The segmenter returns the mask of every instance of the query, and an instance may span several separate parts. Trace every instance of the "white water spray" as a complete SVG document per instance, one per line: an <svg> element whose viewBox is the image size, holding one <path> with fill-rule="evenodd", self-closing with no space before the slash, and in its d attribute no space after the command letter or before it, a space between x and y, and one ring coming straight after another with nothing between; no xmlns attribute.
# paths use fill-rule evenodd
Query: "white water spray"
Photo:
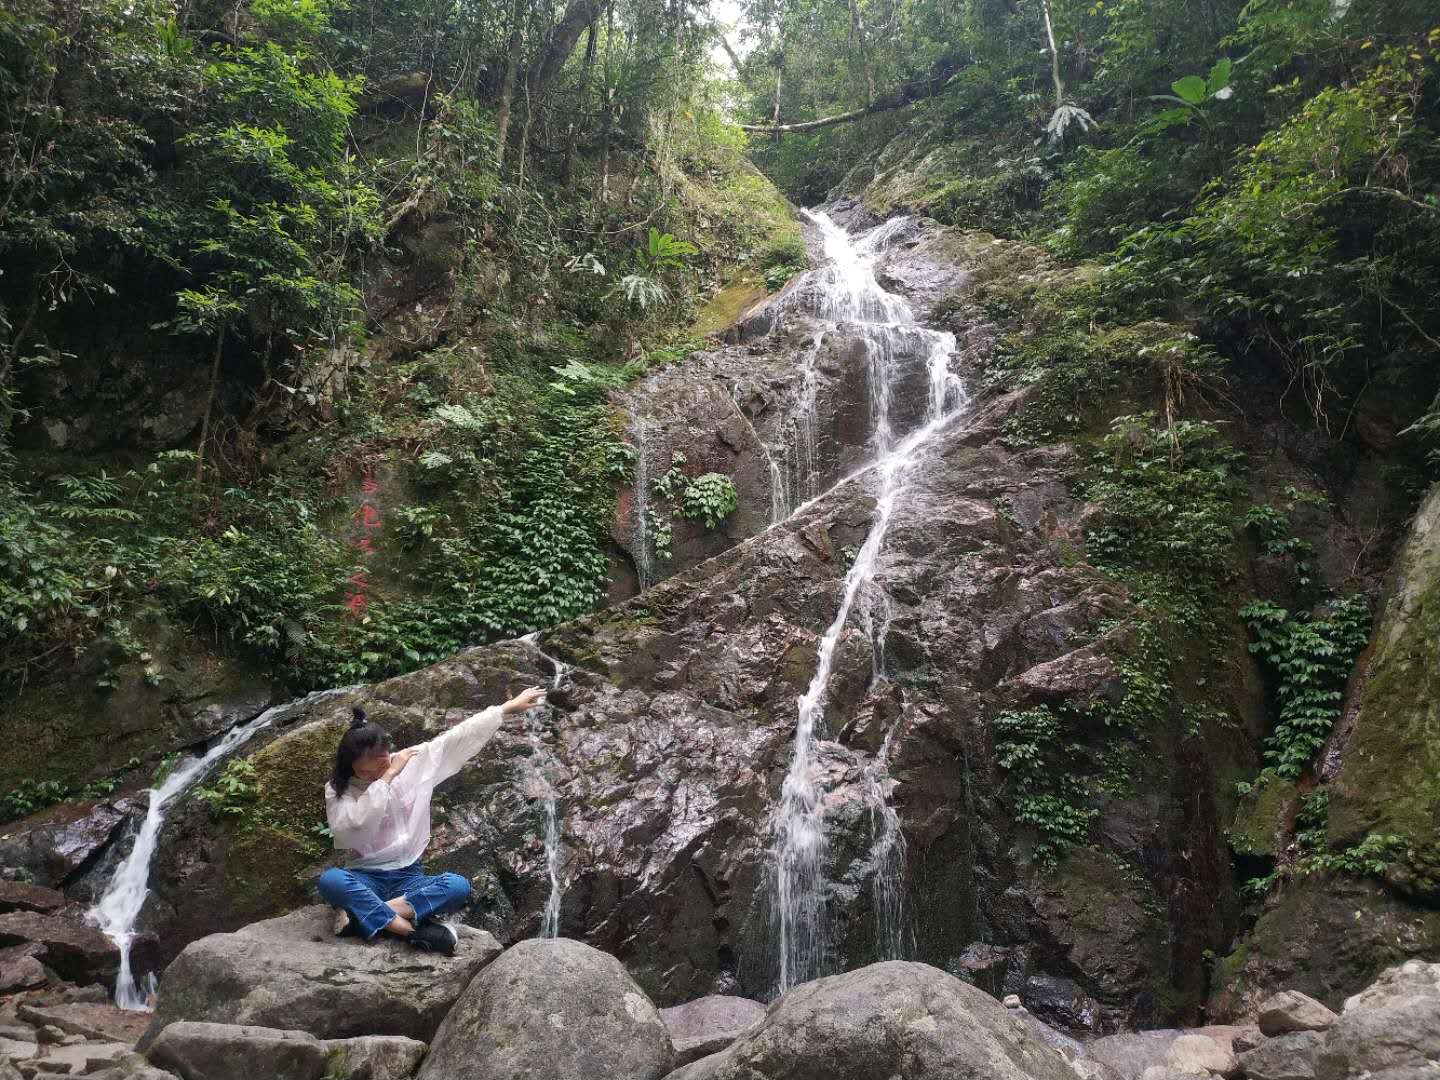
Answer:
<svg viewBox="0 0 1440 1080"><path fill-rule="evenodd" d="M857 245L826 215L806 212L823 232L827 265L815 273L816 313L864 339L869 369L878 492L870 533L843 580L840 605L818 648L816 671L805 694L798 699L794 753L783 786L775 823L774 864L775 911L779 941L779 993L822 974L826 959L823 864L826 845L822 797L814 777L816 731L824 720L826 697L836 649L858 595L876 589L875 566L907 478L926 442L962 410L967 401L961 383L947 368L956 347L954 335L918 327L906 302L882 289L874 277L872 256L904 222L886 223ZM877 885L877 907L892 913L881 920L894 925L894 949L898 954L903 936L899 896L904 850L898 820L884 795L889 780L878 773L871 779L883 811L876 832L875 866L898 867ZM928 372L929 391L926 418L916 430L898 439L890 419L898 362L923 351ZM867 621L873 630L882 611L873 600L867 602ZM882 620L888 629L887 602Z"/></svg>
<svg viewBox="0 0 1440 1080"><path fill-rule="evenodd" d="M138 981L131 970L131 949L136 933L136 924L148 894L148 880L167 806L196 782L219 760L243 744L269 723L276 712L289 706L281 706L268 710L256 718L231 730L205 754L177 765L158 788L151 789L148 810L131 851L117 867L99 900L87 913L87 918L118 946L120 953L120 969L116 984L115 1002L123 1010L150 1011L148 1000L156 985L154 973L148 973Z"/></svg>
<svg viewBox="0 0 1440 1080"><path fill-rule="evenodd" d="M655 581L654 562L649 522L649 509L650 487L647 462L647 422L638 416L634 419L633 432L636 455L631 544L640 590L648 589Z"/></svg>
<svg viewBox="0 0 1440 1080"><path fill-rule="evenodd" d="M545 817L545 833L544 837L546 865L550 888L542 914L540 938L558 938L561 903L563 893L559 822L555 787L545 772L544 765L550 758L540 738L540 711L538 707L527 711L527 727L531 745L531 760L533 772L541 790ZM556 689L572 670L571 666L541 651L538 646L538 634L530 634L522 639L541 657L552 665L554 670L550 688Z"/></svg>

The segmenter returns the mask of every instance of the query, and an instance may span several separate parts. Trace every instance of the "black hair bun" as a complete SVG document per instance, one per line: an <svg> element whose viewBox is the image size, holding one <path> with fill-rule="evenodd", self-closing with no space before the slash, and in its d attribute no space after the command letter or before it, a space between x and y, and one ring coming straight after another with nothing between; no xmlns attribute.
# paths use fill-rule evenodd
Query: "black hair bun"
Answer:
<svg viewBox="0 0 1440 1080"><path fill-rule="evenodd" d="M364 726L368 720L366 712L361 707L353 707L352 711L353 717L350 726L352 730Z"/></svg>

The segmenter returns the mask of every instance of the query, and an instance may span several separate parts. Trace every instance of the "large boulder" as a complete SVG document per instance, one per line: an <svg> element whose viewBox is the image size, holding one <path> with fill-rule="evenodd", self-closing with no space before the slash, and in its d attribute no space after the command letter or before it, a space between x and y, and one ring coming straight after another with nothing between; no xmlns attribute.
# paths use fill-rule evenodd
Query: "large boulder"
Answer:
<svg viewBox="0 0 1440 1080"><path fill-rule="evenodd" d="M1302 1030L1280 1035L1265 1040L1256 1047L1240 1055L1238 1060L1241 1072L1250 1080L1314 1080L1316 1061L1325 1037L1315 1031Z"/></svg>
<svg viewBox="0 0 1440 1080"><path fill-rule="evenodd" d="M1232 1063L1236 1039L1248 1035L1259 1036L1256 1029L1237 1026L1213 1025L1194 1029L1163 1029L1115 1034L1088 1041L1082 1045L1085 1058L1104 1065L1126 1080L1139 1080L1151 1069L1161 1069L1168 1072L1185 1071L1177 1061L1201 1060ZM1214 1049L1189 1041L1202 1038L1212 1044ZM1177 1054L1174 1047L1183 1039L1188 1041Z"/></svg>
<svg viewBox="0 0 1440 1080"><path fill-rule="evenodd" d="M254 1026L181 1021L167 1027L155 1040L149 1051L151 1060L187 1080L317 1080L330 1077L346 1080L409 1080L426 1050L424 1042L398 1036L365 1036L340 1040L320 1040L307 1032Z"/></svg>
<svg viewBox="0 0 1440 1080"><path fill-rule="evenodd" d="M135 805L129 798L112 801L61 804L5 826L0 836L0 866L29 874L40 887L59 888L92 863L111 842Z"/></svg>
<svg viewBox="0 0 1440 1080"><path fill-rule="evenodd" d="M329 907L316 905L227 934L212 935L189 945L164 973L154 1018L140 1045L145 1050L172 1022L198 1021L304 1030L317 1037L336 1039L364 1035L401 1035L424 1041L430 1038L471 979L501 951L492 935L463 926L454 958L416 952L402 943L332 937Z"/></svg>
<svg viewBox="0 0 1440 1080"><path fill-rule="evenodd" d="M119 970L119 950L113 942L98 930L73 918L17 910L0 915L0 946L13 946L31 943L44 947L44 962L63 978L76 983L102 982L112 986ZM132 948L132 956L142 967L153 955L155 940L141 936Z"/></svg>
<svg viewBox="0 0 1440 1080"><path fill-rule="evenodd" d="M48 981L41 959L45 954L45 946L32 942L0 948L0 996L44 985Z"/></svg>
<svg viewBox="0 0 1440 1080"><path fill-rule="evenodd" d="M1440 1070L1440 964L1412 961L1384 972L1374 984L1347 1000L1338 1021L1330 1028L1316 1066L1316 1080L1352 1080L1388 1070Z"/></svg>
<svg viewBox="0 0 1440 1080"><path fill-rule="evenodd" d="M1257 1018L1260 1031L1267 1036L1275 1036L1297 1031L1324 1031L1331 1027L1337 1019L1336 1014L1326 1006L1305 994L1295 991L1282 991L1261 1002Z"/></svg>
<svg viewBox="0 0 1440 1080"><path fill-rule="evenodd" d="M363 1036L344 1040L332 1040L327 1043L328 1057L327 1072L351 1080L410 1080L428 1048L425 1043L400 1036Z"/></svg>
<svg viewBox="0 0 1440 1080"><path fill-rule="evenodd" d="M615 958L574 940L538 938L515 945L475 978L441 1025L417 1080L568 1080L587 1076L609 1080L658 1080L671 1071L675 1060L671 1039L657 1009Z"/></svg>
<svg viewBox="0 0 1440 1080"><path fill-rule="evenodd" d="M68 902L63 894L55 890L23 882L0 879L0 913L19 910L42 913L53 913L64 907Z"/></svg>
<svg viewBox="0 0 1440 1080"><path fill-rule="evenodd" d="M259 1076L269 1080L319 1080L326 1068L328 1053L325 1043L306 1032L265 1027L182 1021L169 1025L155 1040L149 1051L150 1061L188 1080L253 1080Z"/></svg>
<svg viewBox="0 0 1440 1080"><path fill-rule="evenodd" d="M668 1030L676 1052L677 1067L724 1049L764 1018L765 1006L750 999L727 995L711 995L674 1007L660 1010L660 1015Z"/></svg>
<svg viewBox="0 0 1440 1080"><path fill-rule="evenodd" d="M1075 1074L1060 1055L1043 1045L1020 1019L982 991L926 964L890 961L800 985L771 1006L762 1024L724 1051L681 1068L670 1080L903 1080L948 1076L974 1076L994 1080L1075 1080Z"/></svg>
<svg viewBox="0 0 1440 1080"><path fill-rule="evenodd" d="M1236 1067L1236 1057L1230 1048L1221 1046L1216 1040L1201 1035L1187 1034L1178 1037L1172 1044L1167 1056L1166 1066L1175 1071L1194 1076L1219 1075L1223 1076L1233 1072Z"/></svg>

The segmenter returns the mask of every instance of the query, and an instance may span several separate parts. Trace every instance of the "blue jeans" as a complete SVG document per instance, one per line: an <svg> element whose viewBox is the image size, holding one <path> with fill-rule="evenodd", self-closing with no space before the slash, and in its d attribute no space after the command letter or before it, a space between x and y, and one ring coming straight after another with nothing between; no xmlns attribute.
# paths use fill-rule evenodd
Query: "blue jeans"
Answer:
<svg viewBox="0 0 1440 1080"><path fill-rule="evenodd" d="M395 913L384 901L403 896L415 910L415 926L435 914L460 906L470 895L470 884L462 877L453 873L424 876L419 860L409 866L392 870L374 870L331 868L323 872L316 883L319 893L331 906L345 909L358 923L365 939L371 939L395 918Z"/></svg>

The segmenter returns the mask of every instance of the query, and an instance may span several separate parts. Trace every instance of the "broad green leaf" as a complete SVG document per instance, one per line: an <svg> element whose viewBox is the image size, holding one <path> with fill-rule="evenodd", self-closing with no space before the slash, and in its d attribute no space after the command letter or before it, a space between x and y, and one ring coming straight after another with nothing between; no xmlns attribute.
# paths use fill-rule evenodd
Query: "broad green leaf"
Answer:
<svg viewBox="0 0 1440 1080"><path fill-rule="evenodd" d="M1232 66L1232 61L1228 58L1221 58L1212 68L1209 74L1206 87L1209 96L1215 96L1223 89L1229 86Z"/></svg>
<svg viewBox="0 0 1440 1080"><path fill-rule="evenodd" d="M1172 89L1177 96L1188 103L1197 105L1204 101L1207 96L1206 82L1198 76L1191 75L1178 80L1172 84Z"/></svg>

